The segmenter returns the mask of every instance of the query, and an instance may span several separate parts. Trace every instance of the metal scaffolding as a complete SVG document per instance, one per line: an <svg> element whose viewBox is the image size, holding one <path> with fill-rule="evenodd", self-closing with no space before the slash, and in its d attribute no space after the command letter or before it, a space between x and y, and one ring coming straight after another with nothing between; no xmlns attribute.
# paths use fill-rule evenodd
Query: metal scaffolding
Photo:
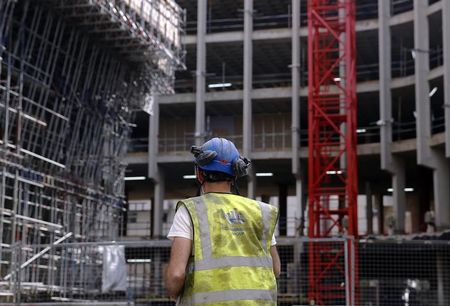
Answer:
<svg viewBox="0 0 450 306"><path fill-rule="evenodd" d="M21 273L14 273L11 248L21 243L36 245L70 241L74 242L114 240L118 233L124 199L124 173L126 165L122 161L126 151L133 111L143 107L154 93L172 93L175 70L183 66L184 54L181 38L184 25L184 13L172 0L49 0L43 1L21 0L0 0L0 261L0 291L6 294L11 288L11 275L31 284L45 280L49 290L58 291L55 265L66 265L70 269L70 258L50 253L39 256L29 265L19 269ZM37 254L37 249L27 249L27 258ZM45 265L39 262L45 257Z"/></svg>

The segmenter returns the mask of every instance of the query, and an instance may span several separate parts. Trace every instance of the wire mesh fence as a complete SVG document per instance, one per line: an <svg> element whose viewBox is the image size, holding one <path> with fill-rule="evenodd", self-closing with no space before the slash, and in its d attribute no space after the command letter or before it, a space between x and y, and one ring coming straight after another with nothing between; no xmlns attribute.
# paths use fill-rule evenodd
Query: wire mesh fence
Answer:
<svg viewBox="0 0 450 306"><path fill-rule="evenodd" d="M361 240L354 244L355 265L346 264L349 253L345 245L353 240L341 238L314 240L303 238L279 238L278 245L282 266L282 272L278 280L278 305L350 305L373 306L450 305L450 241L413 240ZM16 244L7 258L12 261L11 270L2 272L0 286L0 305L76 305L88 303L102 305L176 305L169 298L164 287L164 274L170 255L170 240L150 240L94 243L63 243L55 245L30 245ZM338 264L327 270L322 269L320 276L311 277L312 262L319 256L324 256ZM355 285L353 289L348 276L354 274ZM354 296L349 296L347 292L353 292ZM336 256L340 251L342 256Z"/></svg>
<svg viewBox="0 0 450 306"><path fill-rule="evenodd" d="M442 305L450 305L450 243L446 241L414 240L410 241L402 240L391 240L387 241L364 241L359 244L359 284L361 305Z"/></svg>
<svg viewBox="0 0 450 306"><path fill-rule="evenodd" d="M30 303L54 303L58 305L64 304L103 303L107 305L172 305L163 287L163 273L168 261L170 250L170 241L144 241L142 242L72 243L53 245L26 245L16 244L12 250L11 258L12 262L11 268L6 275L2 275L3 282L0 283L0 292L4 303L12 303L12 305L26 305Z"/></svg>

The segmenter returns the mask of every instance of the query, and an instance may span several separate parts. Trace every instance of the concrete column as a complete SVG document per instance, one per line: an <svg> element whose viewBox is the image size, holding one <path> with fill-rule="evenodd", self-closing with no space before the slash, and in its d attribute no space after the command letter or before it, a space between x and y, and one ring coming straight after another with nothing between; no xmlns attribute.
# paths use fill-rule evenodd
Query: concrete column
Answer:
<svg viewBox="0 0 450 306"><path fill-rule="evenodd" d="M445 229L450 227L450 209L449 205L450 195L449 190L450 186L449 177L449 164L444 153L436 149L432 150L429 144L431 136L431 113L429 93L428 75L429 71L429 52L428 48L429 40L429 33L427 15L428 4L426 1L414 0L414 23L415 65L416 116L417 150L417 156L418 164L433 169L433 185L435 205L436 225L438 230Z"/></svg>
<svg viewBox="0 0 450 306"><path fill-rule="evenodd" d="M296 0L292 0L292 62L291 66L292 72L292 98L291 102L292 114L292 173L297 177L300 173L300 161L299 157L300 143L300 99L299 95L300 83L300 1Z"/></svg>
<svg viewBox="0 0 450 306"><path fill-rule="evenodd" d="M207 9L207 0L198 0L197 3L198 7L197 16L197 47L196 70L196 114L195 137L196 146L204 143L205 139L205 101L206 55L206 43L205 39L206 35Z"/></svg>
<svg viewBox="0 0 450 306"><path fill-rule="evenodd" d="M372 194L372 190L370 182L366 182L366 189L365 187L366 193L366 208L367 228L367 235L372 235L373 233L373 211Z"/></svg>
<svg viewBox="0 0 450 306"><path fill-rule="evenodd" d="M152 203L153 217L153 221L152 219L153 227L152 238L162 238L162 217L163 203L165 195L165 180L164 173L162 169L158 167L157 177L154 183L154 202Z"/></svg>
<svg viewBox="0 0 450 306"><path fill-rule="evenodd" d="M255 170L253 166L251 166L248 171L247 180L247 197L253 199L255 199L256 195L256 179Z"/></svg>
<svg viewBox="0 0 450 306"><path fill-rule="evenodd" d="M303 182L304 182L299 176L297 179L296 177L295 187L296 193L297 205L299 205L299 222L297 226L297 230L296 234L301 235L299 236L304 236L304 221L305 215L304 217L306 206L306 196L304 190Z"/></svg>
<svg viewBox="0 0 450 306"><path fill-rule="evenodd" d="M302 286L302 281L303 281L301 273L295 272L297 271L301 271L302 267L303 269L302 262L302 256L305 252L304 243L305 242L299 239L297 239L292 243L294 243L293 248L293 259L294 267L292 275L292 280L288 281L292 284L292 288L299 288L299 296L304 295L305 293L304 286ZM290 272L293 270L289 271Z"/></svg>
<svg viewBox="0 0 450 306"><path fill-rule="evenodd" d="M436 265L437 285L438 305L443 306L450 305L450 269L449 257L447 252L438 251L436 258Z"/></svg>
<svg viewBox="0 0 450 306"><path fill-rule="evenodd" d="M244 0L244 39L243 70L244 74L243 87L243 152L244 156L251 158L252 146L252 96L251 98L252 90L252 84L253 80L252 76L253 72L253 44L252 40L253 26L253 0ZM248 193L249 197L255 197L255 177L254 172L252 169L248 178Z"/></svg>
<svg viewBox="0 0 450 306"><path fill-rule="evenodd" d="M442 1L442 19L443 41L443 57L444 61L443 65L444 73L443 85L444 95L445 119L445 147L446 157L450 157L450 1Z"/></svg>
<svg viewBox="0 0 450 306"><path fill-rule="evenodd" d="M381 169L388 171L392 176L392 183L394 202L394 209L396 221L396 231L403 232L404 228L405 208L406 204L404 169L403 163L400 158L396 157L392 154L392 101L391 84L392 80L391 71L391 30L389 25L390 15L390 1L378 0L379 28L378 32L379 46L379 69L380 91L379 97L380 101L379 105L380 109L380 120L377 122L380 127Z"/></svg>
<svg viewBox="0 0 450 306"><path fill-rule="evenodd" d="M378 214L378 225L379 233L380 235L384 235L384 213L383 198L383 194L378 192L374 194L375 204L376 208L377 206Z"/></svg>
<svg viewBox="0 0 450 306"><path fill-rule="evenodd" d="M161 254L162 250L161 248L158 248L154 254L153 258L152 259L153 263L154 264L150 265L154 267L153 273L150 275L153 277L154 283L157 283L161 281L162 278L163 280L165 276L163 270L164 265L161 259L162 258ZM164 292L164 290L163 286L156 286L156 290L155 295L158 296L164 295L163 290Z"/></svg>
<svg viewBox="0 0 450 306"><path fill-rule="evenodd" d="M432 207L431 196L434 194L432 185L433 177L427 177L428 169L424 168L419 168L417 172L417 177L423 177L427 183L423 185L423 188L418 188L417 193L417 200L419 204L419 214L422 225L421 230L424 231L433 230L433 233L436 229L435 224L435 220L434 218L433 226L429 228L427 223L425 221L425 215L428 211L433 210L434 212L434 202Z"/></svg>
<svg viewBox="0 0 450 306"><path fill-rule="evenodd" d="M431 149L429 145L429 141L431 136L431 113L429 93L428 75L429 71L429 35L427 15L428 2L421 0L414 0L414 49L412 50L415 60L415 85L416 127L417 151L417 164L433 168L433 163L431 159Z"/></svg>
<svg viewBox="0 0 450 306"><path fill-rule="evenodd" d="M443 153L435 153L434 156L437 164L437 166L433 171L433 185L435 208L435 220L436 228L438 231L450 228L450 205L449 201L450 197L449 191L450 185L449 178L450 174L449 169L449 164Z"/></svg>
<svg viewBox="0 0 450 306"><path fill-rule="evenodd" d="M244 51L243 66L244 73L243 96L243 152L245 156L250 157L252 149L252 99L251 95L252 93L253 53L253 44L252 40L253 26L253 0L245 0L244 5Z"/></svg>
<svg viewBox="0 0 450 306"><path fill-rule="evenodd" d="M153 111L153 115L149 116L148 147L148 178L155 179L157 171L157 164L158 144L159 138L158 140L159 128L159 114L160 116L159 107L159 96L155 95L154 98Z"/></svg>
<svg viewBox="0 0 450 306"><path fill-rule="evenodd" d="M391 152L392 140L392 99L390 83L391 85L391 33L389 24L390 14L390 1L382 0L378 0L379 27L378 28L379 62L379 79L380 89L379 93L380 105L380 119L378 123L380 127L381 164L381 168L390 172L392 168L392 156Z"/></svg>
<svg viewBox="0 0 450 306"><path fill-rule="evenodd" d="M301 166L299 153L300 149L300 97L299 92L301 84L300 81L300 23L301 1L296 0L292 0L292 62L291 66L292 80L292 98L291 102L292 116L292 172L296 179L295 187L296 193L297 205L299 205L300 215L300 222L297 233L303 236L303 216L304 212L303 197Z"/></svg>
<svg viewBox="0 0 450 306"><path fill-rule="evenodd" d="M280 184L279 187L279 202L278 200L279 208L279 235L282 236L286 236L287 234L287 203L288 189L288 185L284 184Z"/></svg>
<svg viewBox="0 0 450 306"><path fill-rule="evenodd" d="M404 168L403 163L399 162L398 161L396 169L395 174L392 175L392 180L394 211L394 216L396 221L395 226L395 233L404 233L405 229L405 222L406 200L406 195L404 190L406 186L405 177L405 172Z"/></svg>

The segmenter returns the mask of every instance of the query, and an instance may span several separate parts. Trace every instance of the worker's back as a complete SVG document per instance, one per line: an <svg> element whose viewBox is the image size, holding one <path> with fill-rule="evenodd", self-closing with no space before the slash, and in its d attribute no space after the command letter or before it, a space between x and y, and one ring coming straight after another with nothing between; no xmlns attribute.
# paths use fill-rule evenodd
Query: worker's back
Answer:
<svg viewBox="0 0 450 306"><path fill-rule="evenodd" d="M179 305L276 305L276 280L273 272L272 259L270 253L271 239L277 220L277 209L273 206L233 194L221 193L208 193L202 196L178 202L178 208L183 205L187 208L193 224L193 252L188 265L185 286Z"/></svg>

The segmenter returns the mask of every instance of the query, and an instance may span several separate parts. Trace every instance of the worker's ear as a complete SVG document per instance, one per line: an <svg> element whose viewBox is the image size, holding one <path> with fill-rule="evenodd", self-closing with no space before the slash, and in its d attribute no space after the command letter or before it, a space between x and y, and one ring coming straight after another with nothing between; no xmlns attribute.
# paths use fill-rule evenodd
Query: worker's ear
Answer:
<svg viewBox="0 0 450 306"><path fill-rule="evenodd" d="M195 167L195 170L196 178L200 185L202 185L204 182L204 175L203 171L202 171L197 167Z"/></svg>

